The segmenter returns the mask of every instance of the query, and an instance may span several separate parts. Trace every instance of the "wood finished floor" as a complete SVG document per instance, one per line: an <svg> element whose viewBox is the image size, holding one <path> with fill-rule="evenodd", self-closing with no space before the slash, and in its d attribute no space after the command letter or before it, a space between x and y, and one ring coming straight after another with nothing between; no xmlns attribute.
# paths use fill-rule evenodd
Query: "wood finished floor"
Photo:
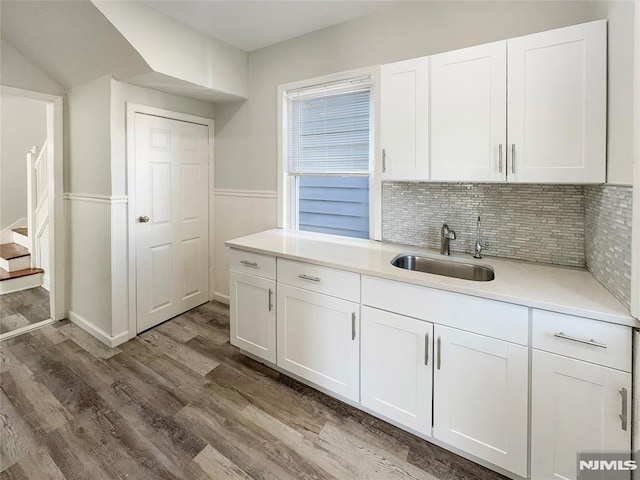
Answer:
<svg viewBox="0 0 640 480"><path fill-rule="evenodd" d="M505 478L316 391L245 357L228 342L228 307L213 302L183 314L112 350L66 320L0 343L0 478L5 479L212 479L453 479L484 480Z"/></svg>
<svg viewBox="0 0 640 480"><path fill-rule="evenodd" d="M0 333L6 333L25 326L45 320L50 319L50 301L49 292L41 287L38 287L11 293L0 295Z"/></svg>

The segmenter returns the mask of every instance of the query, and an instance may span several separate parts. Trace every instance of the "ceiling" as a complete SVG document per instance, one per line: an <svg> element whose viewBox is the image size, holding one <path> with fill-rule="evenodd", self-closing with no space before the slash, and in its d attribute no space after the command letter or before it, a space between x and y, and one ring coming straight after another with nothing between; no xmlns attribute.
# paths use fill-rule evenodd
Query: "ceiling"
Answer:
<svg viewBox="0 0 640 480"><path fill-rule="evenodd" d="M145 4L195 29L246 51L251 51L318 30L393 7L399 0L360 1L314 0L282 1L278 0L247 1L241 0L142 0Z"/></svg>
<svg viewBox="0 0 640 480"><path fill-rule="evenodd" d="M111 74L117 78L126 78L151 71L148 65L119 32L92 4L86 1L46 1L0 0L2 13L0 20L2 39L7 41L34 64L66 89L87 83L103 75Z"/></svg>

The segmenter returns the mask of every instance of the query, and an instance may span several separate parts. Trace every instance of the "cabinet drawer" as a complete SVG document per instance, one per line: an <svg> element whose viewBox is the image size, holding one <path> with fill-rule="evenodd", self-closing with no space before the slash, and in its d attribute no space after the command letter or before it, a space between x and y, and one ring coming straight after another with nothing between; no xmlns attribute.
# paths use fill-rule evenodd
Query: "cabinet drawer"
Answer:
<svg viewBox="0 0 640 480"><path fill-rule="evenodd" d="M240 272L276 280L276 261L275 257L235 249L231 249L230 254L230 269Z"/></svg>
<svg viewBox="0 0 640 480"><path fill-rule="evenodd" d="M362 276L362 304L388 311L416 318L523 345L528 345L528 308L522 306L424 287L374 277Z"/></svg>
<svg viewBox="0 0 640 480"><path fill-rule="evenodd" d="M278 258L277 262L278 276L278 282L356 302L360 302L360 275L355 273L294 261Z"/></svg>
<svg viewBox="0 0 640 480"><path fill-rule="evenodd" d="M541 310L533 309L533 329L532 344L534 348L581 360L630 372L632 359L631 350L632 343L631 328L584 318Z"/></svg>

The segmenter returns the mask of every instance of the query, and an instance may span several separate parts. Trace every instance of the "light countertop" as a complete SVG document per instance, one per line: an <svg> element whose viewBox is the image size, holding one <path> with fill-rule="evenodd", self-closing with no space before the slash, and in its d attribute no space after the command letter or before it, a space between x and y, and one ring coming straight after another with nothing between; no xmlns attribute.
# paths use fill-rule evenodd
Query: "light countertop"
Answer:
<svg viewBox="0 0 640 480"><path fill-rule="evenodd" d="M273 229L225 242L229 247L351 271L367 275L511 303L630 326L640 327L640 322L631 317L629 311L616 299L585 269L487 257L477 261L468 254L454 254L450 258L492 267L495 273L495 279L486 283L405 270L392 266L390 262L398 253L416 252L440 257L439 252L416 247L293 230Z"/></svg>

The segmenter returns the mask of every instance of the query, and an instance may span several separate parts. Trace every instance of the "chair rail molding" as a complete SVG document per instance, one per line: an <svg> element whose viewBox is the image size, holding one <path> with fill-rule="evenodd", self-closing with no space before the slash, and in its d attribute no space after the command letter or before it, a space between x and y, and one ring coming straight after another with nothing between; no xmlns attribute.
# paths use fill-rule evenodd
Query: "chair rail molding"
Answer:
<svg viewBox="0 0 640 480"><path fill-rule="evenodd" d="M220 188L214 190L214 195L217 196L245 197L250 198L262 198L277 199L277 192L268 190L250 190L228 189L218 189Z"/></svg>
<svg viewBox="0 0 640 480"><path fill-rule="evenodd" d="M63 195L64 200L71 201L77 201L95 203L114 205L117 204L128 204L128 196L110 196L94 194L78 193L70 193L68 192Z"/></svg>

